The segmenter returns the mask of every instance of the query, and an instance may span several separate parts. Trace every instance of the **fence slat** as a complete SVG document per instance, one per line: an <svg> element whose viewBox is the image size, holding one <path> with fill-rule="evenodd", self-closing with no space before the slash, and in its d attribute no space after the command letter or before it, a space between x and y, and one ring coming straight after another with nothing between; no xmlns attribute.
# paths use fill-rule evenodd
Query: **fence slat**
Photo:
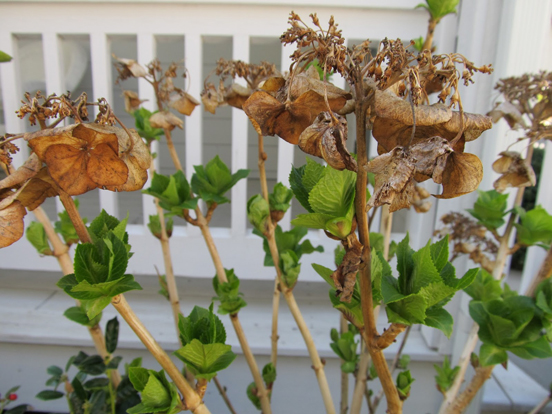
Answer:
<svg viewBox="0 0 552 414"><path fill-rule="evenodd" d="M4 52L13 57L12 61L0 64L0 79L2 88L2 100L4 109L5 129L6 133L13 133L24 132L24 122L18 118L15 114L19 107L19 103L22 98L20 72L17 45L17 39L8 32L0 32L0 43ZM21 150L17 153L12 155L13 163L14 167L20 166L26 158L26 146L20 142L15 143Z"/></svg>
<svg viewBox="0 0 552 414"><path fill-rule="evenodd" d="M290 144L282 139L278 139L278 144L277 180L278 181L289 187L289 175L294 159L294 145ZM281 69L282 73L289 72L289 69L291 62L290 56L292 52L292 48L288 47L287 50L282 44L281 55ZM279 223L278 223L284 231L290 230L290 224L292 213L292 208L290 208Z"/></svg>
<svg viewBox="0 0 552 414"><path fill-rule="evenodd" d="M184 35L184 47L185 65L188 72L189 92L194 98L199 99L203 82L202 65L202 39L200 34L194 33ZM202 133L202 108L198 107L191 115L186 118L185 128L186 138L185 169L186 175L190 180L194 172L193 165L202 164L202 144L203 140ZM187 234L191 236L198 236L200 233L200 229L189 224L187 226Z"/></svg>
<svg viewBox="0 0 552 414"><path fill-rule="evenodd" d="M137 33L137 58L139 63L144 66L153 60L156 56L156 44L154 35L150 33ZM138 92L141 100L147 100L142 105L147 109L153 112L156 108L155 92L150 84L144 78L138 78ZM142 194L142 206L144 225L149 222L149 216L157 214L153 196ZM158 141L152 142L152 153L159 153L159 148ZM159 170L159 156L154 161L155 169ZM144 187L147 188L150 186L152 177L148 175L148 180Z"/></svg>
<svg viewBox="0 0 552 414"><path fill-rule="evenodd" d="M90 39L91 55L93 58L91 62L94 101L100 98L105 98L111 105L112 101L112 93L111 84L112 86L111 71L110 42L105 33L97 33L95 32L90 34ZM118 217L118 200L116 192L99 190L100 208L105 209L108 214ZM93 114L97 115L98 111L96 106Z"/></svg>
<svg viewBox="0 0 552 414"><path fill-rule="evenodd" d="M232 108L232 172L235 173L238 169L247 169L248 135L248 119L243 110ZM232 235L244 235L246 230L247 178L239 182L232 188L231 219L231 223ZM233 35L233 59L249 62L250 46L250 38L246 35ZM238 78L235 82L245 86L245 82Z"/></svg>

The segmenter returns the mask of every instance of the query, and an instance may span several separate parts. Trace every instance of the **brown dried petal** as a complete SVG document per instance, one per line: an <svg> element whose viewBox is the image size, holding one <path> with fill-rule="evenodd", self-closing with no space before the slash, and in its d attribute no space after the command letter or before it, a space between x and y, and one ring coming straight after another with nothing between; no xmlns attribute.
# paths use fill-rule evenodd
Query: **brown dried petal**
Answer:
<svg viewBox="0 0 552 414"><path fill-rule="evenodd" d="M337 292L342 302L350 302L353 294L356 281L356 274L358 273L362 252L362 245L356 238L350 247L346 247L347 250L340 266L333 272L331 276L334 281Z"/></svg>
<svg viewBox="0 0 552 414"><path fill-rule="evenodd" d="M454 198L471 192L477 189L483 177L483 167L481 162L475 154L453 152L448 157L442 180L443 186L443 193L439 195L434 196L438 198Z"/></svg>
<svg viewBox="0 0 552 414"><path fill-rule="evenodd" d="M191 115L195 107L199 105L199 101L198 101L188 93L185 92L181 95L176 95L175 99L171 99L168 105L180 113L187 116Z"/></svg>
<svg viewBox="0 0 552 414"><path fill-rule="evenodd" d="M216 88L213 84L208 84L206 88L202 91L201 95L201 99L204 106L207 111L215 115L216 108L220 105L219 95Z"/></svg>
<svg viewBox="0 0 552 414"><path fill-rule="evenodd" d="M128 113L132 113L137 110L138 110L141 104L148 100L140 100L138 95L137 93L133 91L125 90L123 93L124 100L125 104L125 111Z"/></svg>
<svg viewBox="0 0 552 414"><path fill-rule="evenodd" d="M98 187L110 185L120 185L127 181L128 169L124 162L118 158L118 140L113 127L96 124L76 124L71 126L40 131L29 136L29 144L43 162L48 166L49 172L56 183L70 195L79 195Z"/></svg>
<svg viewBox="0 0 552 414"><path fill-rule="evenodd" d="M352 97L351 93L341 89L328 82L325 82L321 80L318 72L314 66L311 66L307 71L293 77L290 89L290 96L291 100L295 100L308 91L313 91L317 93L322 97L327 94L328 99L331 109L336 112L342 108L348 100ZM287 90L280 90L280 93L285 93L287 98Z"/></svg>
<svg viewBox="0 0 552 414"><path fill-rule="evenodd" d="M42 165L42 161L40 161L37 155L34 152L25 162L25 163L14 172L4 179L0 181L0 189L12 188L15 186L20 185L34 176L41 169Z"/></svg>
<svg viewBox="0 0 552 414"><path fill-rule="evenodd" d="M552 103L550 100L544 99L535 104L535 105L533 109L533 113L536 119L540 122L546 121L547 120L552 117Z"/></svg>
<svg viewBox="0 0 552 414"><path fill-rule="evenodd" d="M119 157L126 165L128 169L128 176L126 182L122 185L106 186L106 189L113 191L135 191L141 189L146 183L148 176L147 172L151 164L151 155L147 147L142 139L134 129L129 130L131 137L123 130L119 130L117 133L119 145Z"/></svg>
<svg viewBox="0 0 552 414"><path fill-rule="evenodd" d="M453 151L447 140L438 136L434 136L425 141L421 141L416 144L411 146L409 150L411 156L415 159L416 173L424 175L428 178L432 176L436 167L440 157L445 156Z"/></svg>
<svg viewBox="0 0 552 414"><path fill-rule="evenodd" d="M226 103L231 106L239 109L243 109L243 105L248 98L249 98L251 94L251 90L248 88L238 84L232 84L226 93L224 98Z"/></svg>
<svg viewBox="0 0 552 414"><path fill-rule="evenodd" d="M44 202L46 198L58 195L56 188L56 184L49 174L47 167L43 167L23 188L17 197L17 200L21 202L29 211L31 211L38 207Z"/></svg>
<svg viewBox="0 0 552 414"><path fill-rule="evenodd" d="M314 123L304 130L300 136L298 144L301 150L307 153L324 159L329 165L338 170L348 169L356 171L356 162L346 148L345 144L347 137L347 125L346 118L333 114L340 124L336 125L329 112L324 112L319 114Z"/></svg>
<svg viewBox="0 0 552 414"><path fill-rule="evenodd" d="M21 238L24 232L24 221L23 219L26 214L26 210L20 202L15 199L17 193L7 190L3 191L0 191L0 213L0 248L6 247L12 244Z"/></svg>
<svg viewBox="0 0 552 414"><path fill-rule="evenodd" d="M488 114L492 119L493 124L494 123L498 122L501 118L505 119L509 125L511 129L517 129L518 126L523 128L527 127L521 113L515 105L508 101L505 101L501 103L496 105Z"/></svg>
<svg viewBox="0 0 552 414"><path fill-rule="evenodd" d="M116 57L118 56L112 55L120 64L124 65L125 68L135 77L145 77L148 73L145 68L134 60L131 59L121 58Z"/></svg>
<svg viewBox="0 0 552 414"><path fill-rule="evenodd" d="M499 154L501 157L493 163L493 171L503 174L493 184L494 188L499 192L503 192L507 187L523 187L534 186L536 183L536 176L532 167L526 160L522 159L519 153L511 151L506 151Z"/></svg>
<svg viewBox="0 0 552 414"><path fill-rule="evenodd" d="M172 113L168 111L161 111L163 112L158 112L154 114L149 118L150 124L153 128L159 128L166 129L172 131L176 126L183 130L183 121L178 117Z"/></svg>

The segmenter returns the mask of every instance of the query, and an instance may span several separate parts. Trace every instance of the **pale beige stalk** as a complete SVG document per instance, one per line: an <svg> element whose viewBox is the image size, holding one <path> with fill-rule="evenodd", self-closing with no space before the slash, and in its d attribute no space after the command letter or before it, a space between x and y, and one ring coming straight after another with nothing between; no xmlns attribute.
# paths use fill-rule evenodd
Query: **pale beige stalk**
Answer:
<svg viewBox="0 0 552 414"><path fill-rule="evenodd" d="M530 285L524 295L534 297L537 286L543 281L551 277L552 275L552 245L548 251L541 265L537 274L533 279Z"/></svg>
<svg viewBox="0 0 552 414"><path fill-rule="evenodd" d="M66 275L73 273L73 263L69 254L69 249L66 244L62 241L52 225L44 210L40 206L32 211L38 222L41 223L52 246L54 255L58 261L63 274ZM97 353L105 360L111 356L107 351L103 332L99 324L87 328L91 336ZM111 370L111 379L114 387L117 388L121 380L120 373L116 370ZM76 300L77 306L80 306L80 301Z"/></svg>
<svg viewBox="0 0 552 414"><path fill-rule="evenodd" d="M115 308L162 367L167 374L173 381L177 388L182 394L187 409L196 414L206 414L210 412L204 404L198 394L183 377L179 370L142 323L132 309L122 294L114 296L111 303Z"/></svg>
<svg viewBox="0 0 552 414"><path fill-rule="evenodd" d="M475 374L474 376L466 388L453 402L453 403L446 412L453 414L461 414L468 406L480 389L485 382L487 380L491 377L492 371L496 365L490 365L492 366L480 367L475 368Z"/></svg>
<svg viewBox="0 0 552 414"><path fill-rule="evenodd" d="M347 414L348 410L349 379L349 374L345 372L341 371L341 389L340 410L340 414ZM342 334L348 331L348 322L342 313L340 313L340 333ZM345 362L341 359L340 362L342 364Z"/></svg>

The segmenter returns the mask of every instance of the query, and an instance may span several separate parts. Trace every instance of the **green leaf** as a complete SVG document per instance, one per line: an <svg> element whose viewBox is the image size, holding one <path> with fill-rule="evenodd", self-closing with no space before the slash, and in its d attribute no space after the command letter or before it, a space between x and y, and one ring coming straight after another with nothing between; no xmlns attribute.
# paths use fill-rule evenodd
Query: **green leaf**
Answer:
<svg viewBox="0 0 552 414"><path fill-rule="evenodd" d="M32 244L39 254L44 255L49 255L53 254L52 250L49 244L44 228L42 224L38 222L31 222L25 233L28 241Z"/></svg>
<svg viewBox="0 0 552 414"><path fill-rule="evenodd" d="M450 339L453 329L453 318L445 309L441 308L431 308L426 311L426 318L424 322L425 325L436 328L440 330Z"/></svg>
<svg viewBox="0 0 552 414"><path fill-rule="evenodd" d="M330 167L326 167L322 176L309 193L309 203L315 212L327 215L333 218L346 216L354 200L355 192L356 174L348 170L339 171Z"/></svg>
<svg viewBox="0 0 552 414"><path fill-rule="evenodd" d="M63 374L63 370L59 367L54 365L47 367L47 373L50 375L54 376L59 377Z"/></svg>
<svg viewBox="0 0 552 414"><path fill-rule="evenodd" d="M439 390L444 393L450 389L453 384L456 377L461 367L456 366L453 368L451 368L450 362L447 356L445 356L442 367L440 367L434 363L434 367L438 375L434 376Z"/></svg>
<svg viewBox="0 0 552 414"><path fill-rule="evenodd" d="M305 169L304 173L301 178L302 183L307 193L310 193L315 186L320 180L324 174L325 170L324 166L309 158L306 158L306 162Z"/></svg>
<svg viewBox="0 0 552 414"><path fill-rule="evenodd" d="M163 129L159 128L153 128L150 123L149 118L156 112L151 112L144 107L140 107L140 108L132 113L135 119L135 126L138 133L142 138L146 139L148 144L152 141L157 139L164 134Z"/></svg>
<svg viewBox="0 0 552 414"><path fill-rule="evenodd" d="M414 49L418 52L422 52L424 41L424 40L423 36L420 36L420 37L413 39L414 43L413 45Z"/></svg>
<svg viewBox="0 0 552 414"><path fill-rule="evenodd" d="M491 230L501 227L505 222L503 217L506 213L508 194L501 194L494 190L488 191L478 191L479 195L473 209L468 209L466 210L484 226Z"/></svg>
<svg viewBox="0 0 552 414"><path fill-rule="evenodd" d="M148 381L150 375L148 370L144 368L138 367L130 367L128 370L129 379L134 387L138 392L142 392L144 389Z"/></svg>
<svg viewBox="0 0 552 414"><path fill-rule="evenodd" d="M213 281L213 287L217 295L216 299L218 299L221 303L218 309L218 313L223 314L228 314L232 315L237 313L239 310L247 305L245 301L240 295L239 288L240 282L233 269L225 269L228 282L220 283L217 275L214 276Z"/></svg>
<svg viewBox="0 0 552 414"><path fill-rule="evenodd" d="M448 250L449 238L447 234L446 236L439 241L430 245L431 258L438 272L442 270L448 262L449 251Z"/></svg>
<svg viewBox="0 0 552 414"><path fill-rule="evenodd" d="M201 166L194 166L195 173L192 177L191 183L193 192L198 195L208 203L216 202L222 204L230 201L223 195L229 190L240 180L248 176L250 170L239 170L235 173L231 174L230 170L217 155L214 159L208 162L205 167Z"/></svg>
<svg viewBox="0 0 552 414"><path fill-rule="evenodd" d="M289 189L281 183L277 183L274 187L272 192L269 196L269 203L271 211L281 211L286 212L291 205L291 200L293 196L293 191Z"/></svg>
<svg viewBox="0 0 552 414"><path fill-rule="evenodd" d="M441 282L441 278L438 271L433 262L431 255L431 251L429 243L424 247L411 255L414 265L412 272L406 284L406 290L402 291L403 294L418 293L421 288L437 282Z"/></svg>
<svg viewBox="0 0 552 414"><path fill-rule="evenodd" d="M255 382L251 382L247 388L246 392L249 399L252 403L258 410L262 410L261 402L259 397L257 395L257 390Z"/></svg>
<svg viewBox="0 0 552 414"><path fill-rule="evenodd" d="M486 366L502 364L508 360L508 357L506 351L491 344L485 343L481 345L479 356L479 361L482 366Z"/></svg>
<svg viewBox="0 0 552 414"><path fill-rule="evenodd" d="M398 374L396 382L397 390L399 392L401 399L406 399L409 395L412 383L416 380L411 376L410 370L406 370L408 371L403 371Z"/></svg>
<svg viewBox="0 0 552 414"><path fill-rule="evenodd" d="M486 302L500 297L502 293L502 289L499 280L495 280L492 275L483 269L480 268L474 279L473 283L463 290L474 300L479 301Z"/></svg>
<svg viewBox="0 0 552 414"><path fill-rule="evenodd" d="M54 223L55 231L61 235L67 245L75 244L79 242L79 238L74 227L72 222L67 212L63 211L64 212L58 213L59 220ZM77 208L79 207L79 203L78 199L73 199L74 203ZM83 218L83 222L86 223L87 222L86 218Z"/></svg>
<svg viewBox="0 0 552 414"><path fill-rule="evenodd" d="M399 284L399 290L402 294L406 294L407 290L408 281L412 272L414 268L414 262L412 256L414 252L409 245L409 237L408 232L404 239L398 244L397 249L397 270L399 274L398 282Z"/></svg>
<svg viewBox="0 0 552 414"><path fill-rule="evenodd" d="M87 357L82 361L78 364L78 368L85 373L91 375L99 375L104 373L106 369L106 366L102 357L98 355L93 355L88 357Z"/></svg>
<svg viewBox="0 0 552 414"><path fill-rule="evenodd" d="M92 390L101 389L105 388L109 386L110 381L108 378L102 377L100 378L94 378L85 382L83 385L84 388L88 390Z"/></svg>
<svg viewBox="0 0 552 414"><path fill-rule="evenodd" d="M170 406L171 399L170 392L165 387L161 381L151 372L145 386L141 392L142 402L145 406L162 408Z"/></svg>
<svg viewBox="0 0 552 414"><path fill-rule="evenodd" d="M280 268L282 272L282 280L286 286L286 287L291 288L296 284L300 272L301 266L298 260L297 256L292 250L286 250L280 253Z"/></svg>
<svg viewBox="0 0 552 414"><path fill-rule="evenodd" d="M12 57L6 53L2 51L0 51L0 62L8 62L12 60Z"/></svg>
<svg viewBox="0 0 552 414"><path fill-rule="evenodd" d="M162 235L162 231L160 219L159 220L159 215L149 215L149 221L147 225L152 235L161 240ZM165 224L165 229L168 237L171 237L174 225L173 219L169 217L167 222Z"/></svg>
<svg viewBox="0 0 552 414"><path fill-rule="evenodd" d="M34 397L40 400L47 401L53 400L61 398L65 395L63 392L52 390L44 390L40 392Z"/></svg>
<svg viewBox="0 0 552 414"><path fill-rule="evenodd" d="M236 356L231 350L231 346L218 343L204 344L194 338L192 341L175 352L176 356L187 364L187 366L197 378L203 378L209 380L216 375L217 371L227 368Z"/></svg>
<svg viewBox="0 0 552 414"><path fill-rule="evenodd" d="M417 323L425 323L427 304L424 298L418 294L411 294L413 295L406 296L401 299L386 305L386 310L389 322L393 323L394 322L410 325Z"/></svg>
<svg viewBox="0 0 552 414"><path fill-rule="evenodd" d="M247 205L247 216L249 221L259 232L263 234L267 232L270 215L270 210L269 205L265 199L260 195L255 195L248 200Z"/></svg>
<svg viewBox="0 0 552 414"><path fill-rule="evenodd" d="M535 358L545 359L552 356L552 350L550 344L544 335L535 341L526 344L521 347L532 357ZM525 358L516 352L517 348L512 348L510 350L523 358Z"/></svg>
<svg viewBox="0 0 552 414"><path fill-rule="evenodd" d="M119 323L116 316L114 318L108 321L106 327L105 337L106 349L108 353L113 354L117 348L119 332Z"/></svg>
<svg viewBox="0 0 552 414"><path fill-rule="evenodd" d="M184 318L183 314L179 316L179 330L183 345L185 345L196 339L205 344L214 343L224 343L226 340L226 334L224 326L220 320L212 311L212 304L211 307L207 309L195 306L189 316Z"/></svg>
<svg viewBox="0 0 552 414"><path fill-rule="evenodd" d="M89 397L89 393L85 390L80 379L78 375L71 381L71 384L74 390L75 395L80 399L83 404L87 401Z"/></svg>
<svg viewBox="0 0 552 414"><path fill-rule="evenodd" d="M517 229L517 239L518 243L528 246L541 242L549 245L552 240L552 216L548 214L546 210L539 205L533 209L522 215L520 215L521 223L516 223L515 225Z"/></svg>
<svg viewBox="0 0 552 414"><path fill-rule="evenodd" d="M77 306L68 308L64 313L64 316L68 318L68 319L85 326L93 326L97 324L101 319L101 314L98 314L95 318L91 319L87 316L86 311L81 307L75 307Z"/></svg>
<svg viewBox="0 0 552 414"><path fill-rule="evenodd" d="M332 219L332 217L328 215L319 213L311 213L307 214L300 214L294 219L290 221L293 226L303 226L308 228L319 229L325 229L328 221Z"/></svg>
<svg viewBox="0 0 552 414"><path fill-rule="evenodd" d="M293 167L290 173L289 180L290 186L295 196L300 203L308 212L312 213L314 212L311 207L308 201L308 197L309 193L302 182L302 178L305 172L306 165L301 166L303 167L297 168Z"/></svg>
<svg viewBox="0 0 552 414"><path fill-rule="evenodd" d="M268 386L276 381L277 373L276 369L272 363L268 363L263 367L262 374L263 380L267 386Z"/></svg>
<svg viewBox="0 0 552 414"><path fill-rule="evenodd" d="M416 8L422 7L427 9L431 15L434 20L438 21L445 16L452 13L457 13L456 8L459 3L459 0L425 0L426 4L421 3L416 6Z"/></svg>
<svg viewBox="0 0 552 414"><path fill-rule="evenodd" d="M331 277L333 273L333 271L332 270L321 265L315 264L313 262L312 266L315 271L333 288L335 288L335 283Z"/></svg>

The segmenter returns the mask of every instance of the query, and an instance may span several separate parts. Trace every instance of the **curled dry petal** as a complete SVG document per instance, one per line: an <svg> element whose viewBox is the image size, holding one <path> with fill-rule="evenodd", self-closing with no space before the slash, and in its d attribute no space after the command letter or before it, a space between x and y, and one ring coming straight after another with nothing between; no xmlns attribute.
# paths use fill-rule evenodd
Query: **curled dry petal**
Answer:
<svg viewBox="0 0 552 414"><path fill-rule="evenodd" d="M182 94L178 94L172 97L169 102L169 106L177 111L182 114L188 116L192 113L195 107L199 105L199 101L197 101L194 97L184 91Z"/></svg>
<svg viewBox="0 0 552 414"><path fill-rule="evenodd" d="M98 187L123 185L127 180L128 170L126 165L119 157L118 140L115 130L119 130L119 128L96 124L75 124L70 126L39 131L29 135L27 138L29 145L47 166L50 174L56 184L70 195L79 195Z"/></svg>
<svg viewBox="0 0 552 414"><path fill-rule="evenodd" d="M140 100L138 95L136 92L128 90L124 90L123 94L125 105L125 111L128 113L132 113L137 110L138 110L141 104L148 100Z"/></svg>
<svg viewBox="0 0 552 414"><path fill-rule="evenodd" d="M243 109L243 105L248 98L250 97L251 93L250 89L241 85L233 83L229 89L225 92L224 100L227 104L231 106L239 109Z"/></svg>
<svg viewBox="0 0 552 414"><path fill-rule="evenodd" d="M410 143L414 144L427 139L427 137L439 136L449 141L454 140L462 128L462 136L454 146L454 151L463 151L464 143L474 140L480 136L482 132L492 127L491 118L480 115L467 113L463 114L463 123L460 112L452 111L444 105L440 104L415 106L416 124L415 135L411 142L412 132L414 121L410 103L398 97L386 92L376 91L375 115L372 133L374 137L378 142L378 150L380 154L389 151L397 146L406 146Z"/></svg>
<svg viewBox="0 0 552 414"><path fill-rule="evenodd" d="M58 194L55 183L49 174L47 167L43 167L39 172L26 183L17 197L17 200L20 201L27 210L31 211L40 206L44 202L46 198L57 196Z"/></svg>
<svg viewBox="0 0 552 414"><path fill-rule="evenodd" d="M117 61L123 69L123 70L128 71L129 74L134 77L145 77L148 73L146 69L136 61L131 59L122 58L118 58L116 55L112 54L113 58L117 60Z"/></svg>
<svg viewBox="0 0 552 414"><path fill-rule="evenodd" d="M351 97L351 94L325 82L313 78L307 73L301 73L290 80L279 77L270 78L262 85L262 90L254 92L243 105L243 109L249 117L256 129L264 135L276 135L293 144L298 144L301 133L310 125L321 112L328 111L328 106L325 101L324 96L325 91L328 91L328 103L331 111L338 112Z"/></svg>
<svg viewBox="0 0 552 414"><path fill-rule="evenodd" d="M143 140L134 129L129 129L130 136L124 129L112 127L118 139L119 147L119 157L126 165L128 169L128 176L126 181L121 185L109 185L105 188L112 191L124 191L126 192L139 190L144 186L148 178L147 171L151 164L151 155Z"/></svg>
<svg viewBox="0 0 552 414"><path fill-rule="evenodd" d="M494 123L498 122L501 118L505 119L509 125L511 129L516 129L519 127L526 128L525 122L519 109L515 105L508 101L505 101L497 105L487 114L492 118L492 122Z"/></svg>
<svg viewBox="0 0 552 414"><path fill-rule="evenodd" d="M183 129L183 121L178 117L169 111L163 111L161 112L157 112L149 118L150 124L153 128L157 128L166 129L172 131L176 127Z"/></svg>
<svg viewBox="0 0 552 414"><path fill-rule="evenodd" d="M353 171L357 171L357 165L355 160L351 155L346 148L347 130L347 125L346 118L336 114L332 115L328 112L321 112L313 123L300 134L298 145L301 150L311 155L322 158L333 168L339 170L348 169Z"/></svg>
<svg viewBox="0 0 552 414"><path fill-rule="evenodd" d="M26 161L26 162L13 173L4 179L0 181L0 190L8 188L12 188L22 184L26 181L30 179L37 174L40 170L42 166L42 161L40 161L37 155L33 153Z"/></svg>
<svg viewBox="0 0 552 414"><path fill-rule="evenodd" d="M26 214L26 210L20 202L15 199L18 194L10 190L2 190L0 193L0 248L6 247L12 244L21 238L24 232L24 221L23 219Z"/></svg>
<svg viewBox="0 0 552 414"><path fill-rule="evenodd" d="M492 167L495 172L502 174L493 184L494 188L499 192L503 192L507 187L526 187L536 185L536 176L532 167L518 152L510 151L500 152L500 158L495 161Z"/></svg>
<svg viewBox="0 0 552 414"><path fill-rule="evenodd" d="M201 99L204 106L207 111L213 114L215 114L217 107L223 104L223 99L221 95L213 84L208 84L201 94Z"/></svg>
<svg viewBox="0 0 552 414"><path fill-rule="evenodd" d="M476 155L468 153L453 152L448 157L445 169L442 178L443 192L439 195L435 195L435 197L444 199L453 198L472 192L477 189L483 177L483 167L481 162Z"/></svg>
<svg viewBox="0 0 552 414"><path fill-rule="evenodd" d="M361 260L363 246L355 237L350 246L345 245L346 251L345 255L339 267L333 272L331 276L335 284L337 294L339 295L342 302L350 302L353 294L356 281L356 275L358 272Z"/></svg>

